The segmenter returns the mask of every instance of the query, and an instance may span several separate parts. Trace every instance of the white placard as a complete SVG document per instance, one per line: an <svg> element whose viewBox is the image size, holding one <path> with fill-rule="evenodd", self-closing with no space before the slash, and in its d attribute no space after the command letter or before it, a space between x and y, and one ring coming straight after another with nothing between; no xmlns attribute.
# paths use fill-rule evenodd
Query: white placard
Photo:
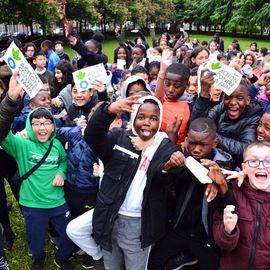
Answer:
<svg viewBox="0 0 270 270"><path fill-rule="evenodd" d="M117 59L117 69L122 70L124 70L126 67L126 60L124 59Z"/></svg>
<svg viewBox="0 0 270 270"><path fill-rule="evenodd" d="M220 89L228 95L231 95L236 88L237 88L240 83L242 76L243 75L234 69L224 64L217 61L207 61L200 66L198 70L198 91L200 94L201 88L201 73L203 69L207 69L211 72L215 73L214 78L214 85Z"/></svg>
<svg viewBox="0 0 270 270"><path fill-rule="evenodd" d="M43 84L37 74L31 66L27 61L22 53L13 41L5 53L3 58L5 62L6 62L13 73L17 70L19 70L19 75L17 78L18 81L22 87L27 93L30 97L31 100L38 92L43 86Z"/></svg>
<svg viewBox="0 0 270 270"><path fill-rule="evenodd" d="M212 183L212 179L207 176L208 172L209 172L207 168L206 168L197 161L197 160L190 156L189 155L186 159L186 163L185 164L186 166L191 172L202 184L211 183Z"/></svg>
<svg viewBox="0 0 270 270"><path fill-rule="evenodd" d="M98 80L106 84L110 81L110 75L108 76L103 63L101 63L96 65L87 67L74 72L73 73L73 77L76 87L78 91L85 91L88 89L93 87L93 81Z"/></svg>

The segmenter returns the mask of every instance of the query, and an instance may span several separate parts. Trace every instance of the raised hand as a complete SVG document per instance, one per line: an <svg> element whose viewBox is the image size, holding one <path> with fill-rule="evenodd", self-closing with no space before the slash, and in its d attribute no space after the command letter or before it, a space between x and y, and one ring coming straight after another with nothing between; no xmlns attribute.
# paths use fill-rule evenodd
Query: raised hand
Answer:
<svg viewBox="0 0 270 270"><path fill-rule="evenodd" d="M179 117L179 120L177 124L178 116L176 115L175 114L173 122L168 125L166 131L167 134L170 140L175 143L178 139L180 135L180 129L182 122L183 118L181 117Z"/></svg>
<svg viewBox="0 0 270 270"><path fill-rule="evenodd" d="M214 73L210 71L207 69L203 69L201 73L201 93L200 93L202 97L209 97L210 95L211 86L214 84Z"/></svg>
<svg viewBox="0 0 270 270"><path fill-rule="evenodd" d="M108 108L108 113L112 114L116 114L119 112L123 112L123 111L127 112L132 113L133 110L132 105L136 104L140 104L142 103L137 100L142 96L138 95L134 95L136 96L127 97L129 98L120 99L115 102L111 103Z"/></svg>
<svg viewBox="0 0 270 270"><path fill-rule="evenodd" d="M234 230L237 224L238 219L238 215L236 213L232 213L235 211L235 206L231 205L227 205L225 209L224 208L223 217L223 222L225 231L229 234Z"/></svg>
<svg viewBox="0 0 270 270"><path fill-rule="evenodd" d="M18 100L18 98L22 95L23 91L23 90L17 79L17 77L19 74L19 72L17 70L16 73L15 71L11 77L9 84L8 96L14 101Z"/></svg>
<svg viewBox="0 0 270 270"><path fill-rule="evenodd" d="M154 138L153 136L150 140L146 141L142 140L139 136L129 136L130 139L133 146L136 150L141 151L145 149L149 146L154 143Z"/></svg>
<svg viewBox="0 0 270 270"><path fill-rule="evenodd" d="M160 69L160 75L162 72L162 74L166 72L168 66L172 64L173 51L169 49L164 49L162 53Z"/></svg>
<svg viewBox="0 0 270 270"><path fill-rule="evenodd" d="M266 73L263 73L256 82L255 84L261 87L262 86L266 85L269 81L270 79L270 72Z"/></svg>
<svg viewBox="0 0 270 270"><path fill-rule="evenodd" d="M100 81L99 80L95 80L93 83L93 89L99 92L104 92L106 90L106 86Z"/></svg>
<svg viewBox="0 0 270 270"><path fill-rule="evenodd" d="M226 178L227 180L236 179L237 179L238 183L238 187L242 187L241 186L244 181L246 177L246 176L243 171L238 171L240 172L227 170L225 169L221 169L223 174L228 176Z"/></svg>
<svg viewBox="0 0 270 270"><path fill-rule="evenodd" d="M209 168L209 171L207 175L210 177L213 182L217 184L218 189L221 196L225 195L228 189L226 181L222 173L221 169L218 164L214 161L209 160L205 159L201 159L201 164Z"/></svg>
<svg viewBox="0 0 270 270"><path fill-rule="evenodd" d="M63 23L65 24L67 20L66 17L66 7L65 3L61 3L57 6L57 10L60 18Z"/></svg>

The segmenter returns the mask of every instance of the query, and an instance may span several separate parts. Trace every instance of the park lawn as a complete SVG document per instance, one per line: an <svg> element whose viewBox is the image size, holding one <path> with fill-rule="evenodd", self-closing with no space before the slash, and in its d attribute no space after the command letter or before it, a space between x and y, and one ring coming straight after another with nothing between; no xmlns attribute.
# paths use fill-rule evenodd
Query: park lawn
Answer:
<svg viewBox="0 0 270 270"><path fill-rule="evenodd" d="M243 52L249 48L251 42L256 41L258 45L258 48L265 47L269 49L269 41L265 40L256 40L248 38L223 37L222 38L224 41L224 45L225 51L226 51L231 42L235 39L239 41L241 48ZM106 40L102 45L104 55L105 53L108 57L108 63L112 63L113 62L114 54L114 49L116 49L119 45L117 40L115 39L111 39L113 40ZM195 37L201 42L204 40L209 41L213 38L209 35L193 34L189 36L191 39ZM76 52L69 47L65 47L65 51L69 54L72 60L76 54ZM147 40L151 47L152 43L150 36L146 36ZM128 38L131 40L133 39L137 36L132 36Z"/></svg>
<svg viewBox="0 0 270 270"><path fill-rule="evenodd" d="M11 270L30 270L32 263L32 257L29 257L27 253L27 245L25 233L25 227L23 219L17 203L12 194L8 184L6 184L6 188L8 199L13 200L13 206L9 214L12 229L16 236L13 248L9 251L6 251L6 253L9 264ZM46 251L46 261L44 270L54 270L59 269L54 265L53 260L56 249L52 243L47 239L46 244L45 253ZM81 264L86 256L76 256L70 260L75 267L76 270L80 270L84 269ZM181 268L184 270L197 270L201 269L197 266L192 266L188 267ZM93 268L96 270L101 270L104 268L100 266Z"/></svg>

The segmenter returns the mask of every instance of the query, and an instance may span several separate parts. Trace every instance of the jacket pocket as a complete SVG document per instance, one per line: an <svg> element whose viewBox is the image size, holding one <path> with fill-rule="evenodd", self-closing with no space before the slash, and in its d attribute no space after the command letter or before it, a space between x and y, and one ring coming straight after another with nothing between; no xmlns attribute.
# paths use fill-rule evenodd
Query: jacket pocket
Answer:
<svg viewBox="0 0 270 270"><path fill-rule="evenodd" d="M95 237L98 239L107 234L108 229L106 225L108 221L109 217L109 213L110 213L113 201L99 191L97 197L97 199L93 215L93 229Z"/></svg>
<svg viewBox="0 0 270 270"><path fill-rule="evenodd" d="M243 213L239 213L238 218L238 222L237 222L239 226L241 234L241 242L246 246L250 246L251 242L252 243L254 228L255 225L253 221L253 217L252 216L248 216Z"/></svg>
<svg viewBox="0 0 270 270"><path fill-rule="evenodd" d="M104 176L111 178L115 180L120 180L124 172L129 160L130 156L130 155L127 154L118 150L115 150L110 161L106 164L104 174Z"/></svg>

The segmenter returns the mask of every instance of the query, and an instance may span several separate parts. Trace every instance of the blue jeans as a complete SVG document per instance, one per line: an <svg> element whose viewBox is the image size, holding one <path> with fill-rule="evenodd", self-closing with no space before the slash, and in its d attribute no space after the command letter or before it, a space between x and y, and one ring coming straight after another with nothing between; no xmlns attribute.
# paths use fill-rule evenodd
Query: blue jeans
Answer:
<svg viewBox="0 0 270 270"><path fill-rule="evenodd" d="M58 249L55 258L61 260L67 260L72 254L74 250L75 246L71 240L67 237L66 230L67 224L72 220L69 208L66 203L61 206L53 208L32 208L23 206L22 210L25 221L26 227L26 232L28 244L29 248L35 259L41 261L45 259L44 247L45 243L46 235L48 228L48 224L50 220L51 223L58 233L60 238L60 245Z"/></svg>

